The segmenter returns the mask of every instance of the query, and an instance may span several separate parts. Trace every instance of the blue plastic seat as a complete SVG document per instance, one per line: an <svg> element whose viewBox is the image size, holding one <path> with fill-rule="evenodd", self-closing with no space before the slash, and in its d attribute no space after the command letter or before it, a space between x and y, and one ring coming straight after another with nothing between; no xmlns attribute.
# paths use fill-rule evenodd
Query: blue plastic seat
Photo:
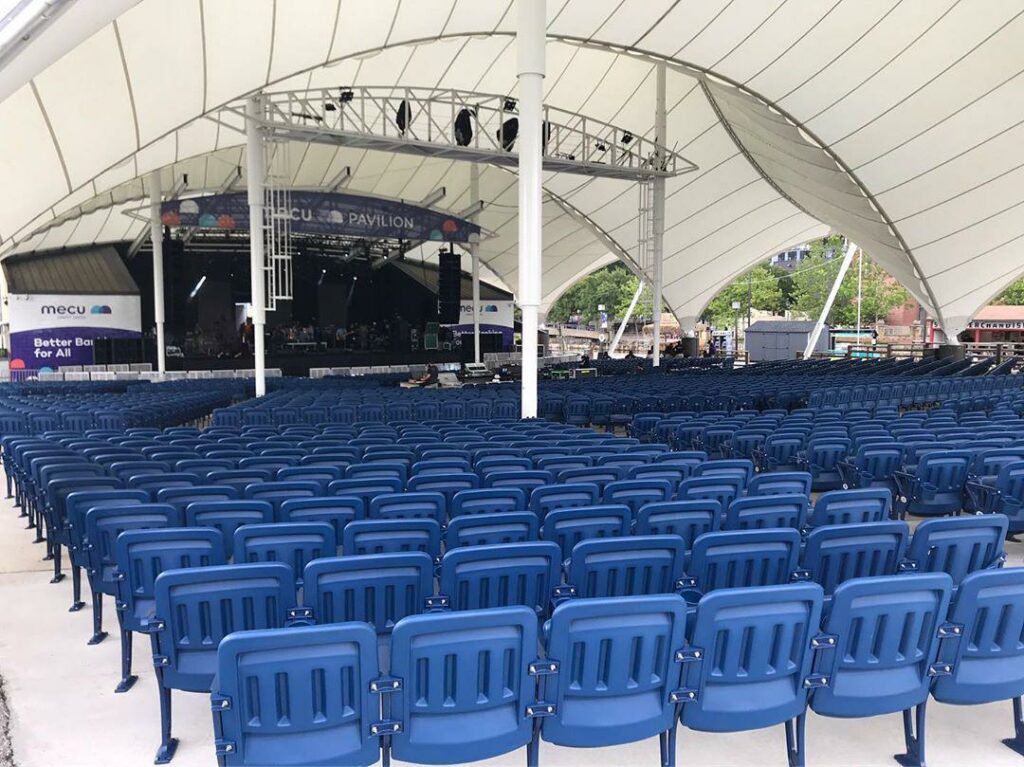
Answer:
<svg viewBox="0 0 1024 767"><path fill-rule="evenodd" d="M183 511L188 505L194 502L209 501L236 500L241 496L236 488L226 485L196 485L188 487L176 487L160 489L156 494L156 502L169 504Z"/></svg>
<svg viewBox="0 0 1024 767"><path fill-rule="evenodd" d="M466 472L450 472L452 473L414 475L408 480L407 491L412 492L438 492L445 496L447 506L450 508L455 494L461 491L477 489L481 486L480 479L477 474Z"/></svg>
<svg viewBox="0 0 1024 767"><path fill-rule="evenodd" d="M449 514L453 522L459 516L481 514L492 514L525 510L527 506L527 496L520 488L485 488L458 491L454 494L450 504Z"/></svg>
<svg viewBox="0 0 1024 767"><path fill-rule="evenodd" d="M902 712L907 753L898 758L901 764L925 766L925 712L933 675L942 672L934 666L939 647L938 636L947 629L945 624L952 588L951 578L943 573L925 573L902 576L885 576L847 581L835 589L823 636L817 637L813 673L816 682L809 699L810 708L817 714L830 717L863 717Z"/></svg>
<svg viewBox="0 0 1024 767"><path fill-rule="evenodd" d="M790 527L800 531L804 528L808 509L808 497L802 494L758 496L750 495L737 498L730 504L723 527L726 530L741 530L780 527Z"/></svg>
<svg viewBox="0 0 1024 767"><path fill-rule="evenodd" d="M279 469L275 478L280 481L310 481L318 483L321 488L321 492L325 492L330 482L342 478L343 472L342 467L327 465L300 465Z"/></svg>
<svg viewBox="0 0 1024 767"><path fill-rule="evenodd" d="M560 485L569 484L594 484L601 487L610 482L620 480L625 477L626 470L621 466L595 466L578 469L566 469L559 472L556 479Z"/></svg>
<svg viewBox="0 0 1024 767"><path fill-rule="evenodd" d="M938 450L923 454L913 472L900 471L894 474L897 490L896 511L902 518L908 513L918 516L941 516L959 514L963 505L963 498L971 457L967 450Z"/></svg>
<svg viewBox="0 0 1024 767"><path fill-rule="evenodd" d="M396 518L394 519L368 519L351 522L346 526L343 533L342 546L345 555L360 555L407 552L422 552L427 554L434 560L440 559L441 539L441 527L434 518Z"/></svg>
<svg viewBox="0 0 1024 767"><path fill-rule="evenodd" d="M234 563L283 562L291 567L297 578L297 586L302 587L301 577L305 565L313 559L337 556L338 544L334 527L326 522L293 522L287 523L276 522L269 524L249 524L239 527L234 531L232 547Z"/></svg>
<svg viewBox="0 0 1024 767"><path fill-rule="evenodd" d="M229 559L233 556L232 546L235 530L243 525L250 524L268 524L274 522L274 508L269 502L258 500L236 500L232 501L198 502L190 504L185 510L185 524L190 527L211 527L220 531L224 538L225 551Z"/></svg>
<svg viewBox="0 0 1024 767"><path fill-rule="evenodd" d="M515 470L511 471L495 471L483 476L483 486L496 488L507 487L521 488L525 493L530 494L536 488L554 484L555 480L554 476L551 472L540 470Z"/></svg>
<svg viewBox="0 0 1024 767"><path fill-rule="evenodd" d="M804 494L810 498L812 479L808 472L788 471L757 473L746 486L748 495Z"/></svg>
<svg viewBox="0 0 1024 767"><path fill-rule="evenodd" d="M342 625L302 626L283 631L248 631L232 633L221 642L217 650L216 684L211 694L216 751L219 767L255 767L259 765L297 763L330 767L337 765L372 765L380 759L380 741L373 728L378 727L380 699L373 686L379 678L376 634L365 624L351 623ZM342 679L349 687L331 687ZM287 717L277 715L287 710Z"/></svg>
<svg viewBox="0 0 1024 767"><path fill-rule="evenodd" d="M975 513L997 513L1005 515L1009 520L1008 534L1013 535L1024 530L1024 460L1008 462L1001 467L995 476L983 476L968 480L965 486L969 501L964 508Z"/></svg>
<svg viewBox="0 0 1024 767"><path fill-rule="evenodd" d="M529 508L543 521L547 513L554 509L596 505L600 496L600 490L598 484L585 482L565 483L560 483L535 488L530 495Z"/></svg>
<svg viewBox="0 0 1024 767"><path fill-rule="evenodd" d="M902 467L906 447L894 441L874 444L866 444L859 446L849 460L840 461L838 465L843 481L843 488L883 487L891 490L895 489L894 474Z"/></svg>
<svg viewBox="0 0 1024 767"><path fill-rule="evenodd" d="M707 595L698 605L690 640L679 656L684 660L682 686L676 699L682 703L681 723L690 729L709 732L737 732L785 724L789 765L801 767L805 764L805 713L812 658L811 639L818 631L822 607L822 589L815 584L803 583L759 588L721 590ZM674 751L674 737L670 737L670 751Z"/></svg>
<svg viewBox="0 0 1024 767"><path fill-rule="evenodd" d="M151 473L135 474L127 478L127 486L134 489L140 489L148 491L154 500L159 491L166 488L185 487L190 487L202 484L199 476L193 473L179 472L153 472Z"/></svg>
<svg viewBox="0 0 1024 767"><path fill-rule="evenodd" d="M539 520L535 513L528 511L505 511L496 513L464 514L452 518L445 531L445 546L449 551L462 546L478 546L527 542L537 540L539 533Z"/></svg>
<svg viewBox="0 0 1024 767"><path fill-rule="evenodd" d="M350 465L345 470L345 479L368 480L375 480L385 478L391 478L398 479L404 487L409 475L409 468L406 463L399 461L375 461L367 462L364 457L364 462Z"/></svg>
<svg viewBox="0 0 1024 767"><path fill-rule="evenodd" d="M377 495L398 493L402 491L402 482L396 478L382 478L370 479L364 478L362 479L349 479L335 480L328 485L327 493L331 496L342 496L360 498L368 508L371 499ZM418 488L410 486L410 490L414 491Z"/></svg>
<svg viewBox="0 0 1024 767"><path fill-rule="evenodd" d="M685 565L685 545L680 537L672 535L596 538L582 541L573 548L566 574L566 592L574 596L587 598L672 593L680 587Z"/></svg>
<svg viewBox="0 0 1024 767"><path fill-rule="evenodd" d="M670 733L674 732L678 706L673 697L677 694L683 665L671 649L684 647L687 616L684 602L674 595L657 595L615 599L571 600L560 605L553 613L547 633L547 656L557 673L544 675L544 700L556 702L554 714L543 718L541 733L544 740L561 746L600 747L633 742L656 736L660 737L663 763L671 764Z"/></svg>
<svg viewBox="0 0 1024 767"><path fill-rule="evenodd" d="M137 679L132 673L132 632L147 633L155 608L155 578L166 570L221 565L227 564L223 535L214 528L193 527L187 528L170 527L128 530L117 536L115 547L116 570L114 576L117 609L121 638L121 656L122 676L114 692L122 693L131 688Z"/></svg>
<svg viewBox="0 0 1024 767"><path fill-rule="evenodd" d="M401 689L389 695L391 719L402 722L401 730L390 737L391 754L398 760L439 764L452 764L496 757L534 743L534 719L528 714L538 699L529 666L535 658L537 643L537 620L532 610L524 607L508 607L485 611L440 613L410 617L399 624L392 633L390 675L401 680ZM451 684L436 684L436 680L446 678L453 680Z"/></svg>
<svg viewBox="0 0 1024 767"><path fill-rule="evenodd" d="M562 561L568 560L576 544L583 540L594 538L622 537L630 534L633 518L633 513L629 506L622 504L605 504L603 505L557 508L551 511L544 517L541 537L546 541L555 542L560 548Z"/></svg>
<svg viewBox="0 0 1024 767"><path fill-rule="evenodd" d="M801 541L799 532L791 528L771 528L767 529L711 532L700 536L694 541L687 570L687 599L692 601L715 590L780 585L793 581L797 574Z"/></svg>
<svg viewBox="0 0 1024 767"><path fill-rule="evenodd" d="M562 557L558 545L548 541L533 541L503 545L490 545L463 547L449 550L441 560L439 588L440 600L449 608L455 610L471 610L519 605L528 607L538 616L546 616L554 590L559 584Z"/></svg>
<svg viewBox="0 0 1024 767"><path fill-rule="evenodd" d="M317 624L360 622L369 623L379 633L389 632L401 618L422 612L427 606L427 599L433 596L433 562L430 556L422 552L395 553L318 559L309 563L304 572L303 607L312 612L305 617L314 619Z"/></svg>
<svg viewBox="0 0 1024 767"><path fill-rule="evenodd" d="M717 501L723 509L727 509L734 499L742 494L743 488L743 478L736 476L704 476L700 477L691 477L685 480L680 484L677 494L678 500L700 500L707 499Z"/></svg>
<svg viewBox="0 0 1024 767"><path fill-rule="evenodd" d="M975 571L1001 567L1005 559L1004 542L1007 530L1007 519L1002 514L926 520L916 527L907 552L907 568L919 572L944 572L952 577L954 586L958 586L965 577Z"/></svg>
<svg viewBox="0 0 1024 767"><path fill-rule="evenodd" d="M207 474L205 482L209 483L234 487L239 493L243 492L248 485L263 482L270 482L273 478L271 471L264 469L235 469L231 470L214 471Z"/></svg>
<svg viewBox="0 0 1024 767"><path fill-rule="evenodd" d="M155 583L155 613L149 624L160 703L161 723L161 742L155 760L159 765L169 762L178 746L171 732L171 690L209 693L217 670L217 648L222 639L234 631L281 628L286 625L295 606L295 576L290 567L281 562L168 570L157 576Z"/></svg>
<svg viewBox="0 0 1024 767"><path fill-rule="evenodd" d="M809 533L801 559L801 566L809 578L822 586L826 597L830 596L839 584L852 579L896 574L904 564L910 529L903 521L884 521L859 524L845 524L817 527Z"/></svg>
<svg viewBox="0 0 1024 767"><path fill-rule="evenodd" d="M811 528L829 525L848 524L858 524L883 521L889 519L892 506L892 497L890 492L883 488L860 488L858 489L829 491L820 495L807 519L807 525Z"/></svg>
<svg viewBox="0 0 1024 767"><path fill-rule="evenodd" d="M844 482L839 469L839 462L846 458L850 450L850 440L844 436L819 436L812 434L807 443L806 450L801 453L798 460L799 468L812 474L812 489L817 492L841 488Z"/></svg>
<svg viewBox="0 0 1024 767"><path fill-rule="evenodd" d="M636 515L633 533L638 536L663 535L676 535L682 539L686 550L690 549L694 540L704 533L719 530L722 514L721 505L715 500L703 500L675 501L652 503L642 505Z"/></svg>
<svg viewBox="0 0 1024 767"><path fill-rule="evenodd" d="M602 490L602 503L609 504L625 504L634 515L640 507L648 503L652 503L669 501L672 497L674 486L668 479L636 479L634 480L624 480L608 483Z"/></svg>
<svg viewBox="0 0 1024 767"><path fill-rule="evenodd" d="M295 498L284 501L275 513L275 521L284 523L293 522L326 522L335 529L336 540L341 540L343 529L349 522L365 517L365 504L360 497L330 496L329 497Z"/></svg>
<svg viewBox="0 0 1024 767"><path fill-rule="evenodd" d="M372 519L409 519L422 518L433 519L440 525L444 525L445 519L446 500L443 494L436 492L405 492L407 493L385 494L376 496L370 501L368 517Z"/></svg>

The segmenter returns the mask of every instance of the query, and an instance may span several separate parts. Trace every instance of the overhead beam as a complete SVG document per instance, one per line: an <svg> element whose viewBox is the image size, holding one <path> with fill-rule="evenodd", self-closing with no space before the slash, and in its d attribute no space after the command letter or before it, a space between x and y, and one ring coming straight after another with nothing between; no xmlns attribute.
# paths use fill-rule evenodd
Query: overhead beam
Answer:
<svg viewBox="0 0 1024 767"><path fill-rule="evenodd" d="M436 189L421 200L418 204L422 207L431 207L446 196L446 187L443 186Z"/></svg>
<svg viewBox="0 0 1024 767"><path fill-rule="evenodd" d="M242 171L240 166L236 166L234 172L229 175L217 190L216 194L224 194L231 190L234 186L242 177ZM189 244L198 230L198 227L189 227L182 238L183 245Z"/></svg>
<svg viewBox="0 0 1024 767"><path fill-rule="evenodd" d="M352 176L351 166L345 166L325 185L328 190L332 192L336 191L348 182Z"/></svg>
<svg viewBox="0 0 1024 767"><path fill-rule="evenodd" d="M150 238L151 234L151 227L146 225L139 233L130 245L126 255L127 259L133 258ZM173 188L163 200L174 200L182 193L187 186L187 174L176 183ZM149 223L149 216L144 219Z"/></svg>
<svg viewBox="0 0 1024 767"><path fill-rule="evenodd" d="M803 355L805 359L810 358L816 345L843 281L851 264L856 247L855 243L848 240L842 262L839 271L813 330L807 341Z"/></svg>

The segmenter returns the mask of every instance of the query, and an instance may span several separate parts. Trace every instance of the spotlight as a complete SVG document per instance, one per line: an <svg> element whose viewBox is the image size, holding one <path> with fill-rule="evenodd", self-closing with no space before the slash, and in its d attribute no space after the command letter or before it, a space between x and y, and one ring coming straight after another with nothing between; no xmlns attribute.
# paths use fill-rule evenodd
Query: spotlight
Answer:
<svg viewBox="0 0 1024 767"><path fill-rule="evenodd" d="M352 101L354 97L354 92L350 89L341 89L339 95L339 102L342 104L348 103Z"/></svg>
<svg viewBox="0 0 1024 767"><path fill-rule="evenodd" d="M503 111L508 112L517 112L517 100L510 97L505 97L503 104Z"/></svg>
<svg viewBox="0 0 1024 767"><path fill-rule="evenodd" d="M404 135L412 118L411 109L407 101L403 99L400 103L396 113L396 124L401 134Z"/></svg>
<svg viewBox="0 0 1024 767"><path fill-rule="evenodd" d="M621 138L621 142L624 146L629 144L633 141L635 137L632 133L628 131L623 131Z"/></svg>
<svg viewBox="0 0 1024 767"><path fill-rule="evenodd" d="M519 123L517 118L510 118L504 122L498 132L497 136L502 147L506 151L512 151L518 134Z"/></svg>
<svg viewBox="0 0 1024 767"><path fill-rule="evenodd" d="M469 145L473 136L472 119L474 115L473 111L468 108L464 108L459 111L456 117L454 124L454 136L458 146L464 147Z"/></svg>
<svg viewBox="0 0 1024 767"><path fill-rule="evenodd" d="M326 102L324 106L325 111L332 112L336 111L337 109L336 105L332 102Z"/></svg>
<svg viewBox="0 0 1024 767"><path fill-rule="evenodd" d="M602 153L607 151L607 145L601 142L597 142L596 146L595 147L597 152L602 152Z"/></svg>
<svg viewBox="0 0 1024 767"><path fill-rule="evenodd" d="M194 299L198 294L202 288L207 278L205 274L197 281L189 296L189 300Z"/></svg>

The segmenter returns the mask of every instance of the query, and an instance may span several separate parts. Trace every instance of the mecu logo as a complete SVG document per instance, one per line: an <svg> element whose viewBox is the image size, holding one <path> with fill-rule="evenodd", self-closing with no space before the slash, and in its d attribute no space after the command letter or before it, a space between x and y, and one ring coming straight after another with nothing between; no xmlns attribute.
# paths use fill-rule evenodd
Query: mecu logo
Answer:
<svg viewBox="0 0 1024 767"><path fill-rule="evenodd" d="M86 315L86 306L82 305L43 305L40 309L42 315L55 315L59 316L76 315ZM108 305L93 305L88 311L89 314L96 315L107 315L112 314L112 308Z"/></svg>

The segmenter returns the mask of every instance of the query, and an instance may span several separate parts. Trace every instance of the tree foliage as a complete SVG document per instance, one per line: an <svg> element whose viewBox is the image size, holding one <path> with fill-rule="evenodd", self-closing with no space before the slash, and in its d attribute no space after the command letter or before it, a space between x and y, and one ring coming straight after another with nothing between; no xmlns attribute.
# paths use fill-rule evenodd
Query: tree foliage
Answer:
<svg viewBox="0 0 1024 767"><path fill-rule="evenodd" d="M1024 278L1011 284L995 299L994 303L1008 305L1024 305Z"/></svg>
<svg viewBox="0 0 1024 767"><path fill-rule="evenodd" d="M779 313L785 311L786 307L780 277L782 271L766 264L755 266L749 273L735 280L718 293L705 310L704 315L717 327L732 326L738 311L740 318L746 318L748 304L754 309ZM737 310L732 307L733 302L737 302L741 305Z"/></svg>
<svg viewBox="0 0 1024 767"><path fill-rule="evenodd" d="M547 315L547 322L556 324L569 322L577 314L583 323L596 323L600 318L599 305L604 305L610 321L622 319L636 290L638 279L624 264L616 263L598 270L582 279L566 291L550 308ZM653 312L653 302L650 288L646 287L634 311L634 315L650 318Z"/></svg>

